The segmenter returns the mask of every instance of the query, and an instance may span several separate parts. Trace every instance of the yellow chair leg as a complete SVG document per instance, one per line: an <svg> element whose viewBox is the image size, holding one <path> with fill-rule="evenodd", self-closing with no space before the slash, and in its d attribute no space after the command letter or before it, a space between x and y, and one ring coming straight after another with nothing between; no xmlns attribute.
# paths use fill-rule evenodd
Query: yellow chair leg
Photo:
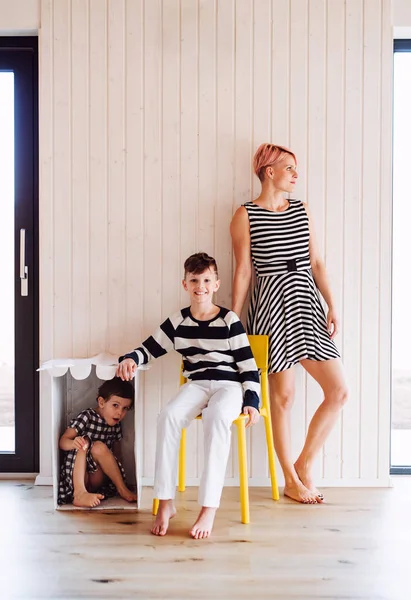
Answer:
<svg viewBox="0 0 411 600"><path fill-rule="evenodd" d="M279 493L277 479L276 474L275 459L275 455L273 439L271 419L269 415L264 417L265 428L267 445L268 457L270 473L272 492L272 498L275 500L279 500Z"/></svg>
<svg viewBox="0 0 411 600"><path fill-rule="evenodd" d="M186 468L186 429L183 429L181 435L179 455L179 462L178 485L178 492L185 492Z"/></svg>
<svg viewBox="0 0 411 600"><path fill-rule="evenodd" d="M274 447L272 426L268 385L268 380L267 376L263 376L261 381L262 389L262 395L267 398L266 409L264 416L264 420L266 436L267 448L269 465L272 491L272 498L275 500L279 500L279 492L276 474L275 459L275 452Z"/></svg>
<svg viewBox="0 0 411 600"><path fill-rule="evenodd" d="M155 498L153 500L152 510L152 514L155 516L156 516L158 511L159 505L159 499Z"/></svg>
<svg viewBox="0 0 411 600"><path fill-rule="evenodd" d="M241 419L236 422L238 434L238 454L239 464L240 486L241 521L242 523L247 524L250 522L249 505L248 479L247 464L246 440L245 423L245 419Z"/></svg>

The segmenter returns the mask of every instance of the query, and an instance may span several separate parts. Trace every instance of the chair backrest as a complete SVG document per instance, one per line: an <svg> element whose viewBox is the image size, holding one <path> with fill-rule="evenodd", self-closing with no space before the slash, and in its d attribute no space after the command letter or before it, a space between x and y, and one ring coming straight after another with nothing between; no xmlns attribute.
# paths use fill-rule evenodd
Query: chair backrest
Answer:
<svg viewBox="0 0 411 600"><path fill-rule="evenodd" d="M261 392L261 408L266 410L266 414L270 415L270 402L269 397L268 374L268 335L249 335L248 337L253 354L258 368L260 372Z"/></svg>
<svg viewBox="0 0 411 600"><path fill-rule="evenodd" d="M269 402L268 395L268 335L249 335L248 337L251 349L258 368L261 374L261 393L262 407L266 408L266 404ZM181 362L180 371L180 386L187 382L183 375L183 362Z"/></svg>
<svg viewBox="0 0 411 600"><path fill-rule="evenodd" d="M249 343L257 365L257 368L263 371L268 371L268 335L248 335Z"/></svg>

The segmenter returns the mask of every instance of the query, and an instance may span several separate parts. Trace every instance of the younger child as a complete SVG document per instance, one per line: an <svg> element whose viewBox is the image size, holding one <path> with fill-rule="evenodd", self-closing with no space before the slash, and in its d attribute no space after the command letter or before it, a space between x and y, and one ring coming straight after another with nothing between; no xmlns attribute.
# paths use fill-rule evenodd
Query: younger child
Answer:
<svg viewBox="0 0 411 600"><path fill-rule="evenodd" d="M164 321L156 332L134 351L120 358L117 375L126 381L132 378L137 365L144 364L174 349L182 355L184 369L183 374L188 381L162 410L158 418L154 492L154 496L160 500L158 513L151 531L156 535L165 535L171 518L175 515L174 502L181 431L201 413L204 433L204 467L199 490L199 502L202 507L197 519L190 532L191 536L196 539L209 537L220 501L230 447L231 425L242 411L249 416L247 426L252 425L259 420L259 375L245 331L237 315L231 311L213 304L213 294L221 286L218 277L216 261L205 253L191 255L185 262L183 286L190 296L190 306L179 311Z"/></svg>
<svg viewBox="0 0 411 600"><path fill-rule="evenodd" d="M116 377L103 383L98 390L97 407L84 410L70 422L69 426L60 438L59 447L65 452L61 467L58 501L59 505L70 503L79 507L92 508L100 504L101 499L113 496L117 493L128 502L136 501L136 495L126 487L124 471L120 461L120 442L122 435L121 422L132 406L134 397L133 385Z"/></svg>

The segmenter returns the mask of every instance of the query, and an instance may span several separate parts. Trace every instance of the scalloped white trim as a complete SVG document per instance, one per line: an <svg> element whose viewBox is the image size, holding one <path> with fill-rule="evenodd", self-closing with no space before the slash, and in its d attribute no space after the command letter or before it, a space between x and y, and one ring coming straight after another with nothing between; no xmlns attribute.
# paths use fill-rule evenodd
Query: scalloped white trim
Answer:
<svg viewBox="0 0 411 600"><path fill-rule="evenodd" d="M97 355L89 358L67 358L53 359L43 362L38 371L47 370L52 377L60 377L66 374L69 369L73 378L77 380L82 380L87 378L91 372L92 365L96 365L96 374L99 379L105 380L112 379L115 375L116 367L118 363L118 356L107 353L101 353ZM140 365L137 370L147 370L147 365Z"/></svg>

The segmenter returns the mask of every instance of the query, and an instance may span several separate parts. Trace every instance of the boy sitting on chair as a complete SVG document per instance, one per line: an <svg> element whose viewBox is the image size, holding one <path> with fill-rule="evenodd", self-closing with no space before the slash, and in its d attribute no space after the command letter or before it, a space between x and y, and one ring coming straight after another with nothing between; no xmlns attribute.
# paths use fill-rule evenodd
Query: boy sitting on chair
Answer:
<svg viewBox="0 0 411 600"><path fill-rule="evenodd" d="M238 417L241 411L248 416L247 426L255 424L259 418L259 399L260 387L258 370L245 331L237 315L231 311L213 304L213 294L220 286L216 261L205 253L198 253L191 256L185 261L183 286L190 296L190 306L182 309L164 321L154 334L147 339L139 348L119 359L117 375L126 381L131 379L137 366L159 357L174 349L183 356L183 375L188 381L162 410L158 418L154 488L154 496L159 499L159 508L152 530L153 535L166 535L170 520L176 513L174 503L177 475L179 446L182 430L201 413L204 431L204 466L199 489L199 503L202 507L196 521L190 531L191 536L196 539L210 537L216 511L219 506L230 448L232 422Z"/></svg>

